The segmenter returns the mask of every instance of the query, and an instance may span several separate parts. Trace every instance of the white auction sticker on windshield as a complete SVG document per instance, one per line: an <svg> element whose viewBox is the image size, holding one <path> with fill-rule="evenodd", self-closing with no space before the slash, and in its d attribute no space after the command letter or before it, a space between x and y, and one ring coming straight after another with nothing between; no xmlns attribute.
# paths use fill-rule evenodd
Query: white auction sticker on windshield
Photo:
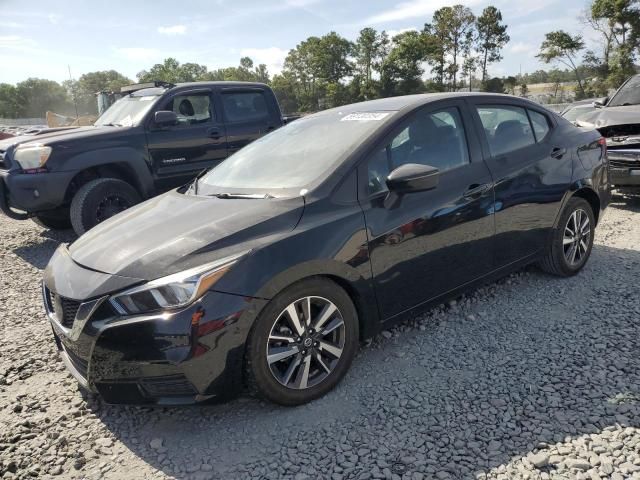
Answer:
<svg viewBox="0 0 640 480"><path fill-rule="evenodd" d="M389 112L361 112L349 114L342 118L341 121L380 121L389 115Z"/></svg>
<svg viewBox="0 0 640 480"><path fill-rule="evenodd" d="M150 96L145 96L139 97L139 101L150 101L155 99L156 98L158 97L152 95Z"/></svg>

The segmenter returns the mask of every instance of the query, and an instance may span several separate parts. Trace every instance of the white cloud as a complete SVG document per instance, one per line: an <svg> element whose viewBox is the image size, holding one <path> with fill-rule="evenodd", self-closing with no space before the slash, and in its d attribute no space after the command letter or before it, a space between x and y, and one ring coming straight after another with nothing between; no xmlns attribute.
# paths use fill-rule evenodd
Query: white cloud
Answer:
<svg viewBox="0 0 640 480"><path fill-rule="evenodd" d="M393 38L394 36L410 31L418 31L418 29L414 27L407 27L409 28L395 29L389 29L385 30L389 37L389 38Z"/></svg>
<svg viewBox="0 0 640 480"><path fill-rule="evenodd" d="M128 60L142 61L146 61L150 62L154 60L158 59L162 56L162 52L156 48L134 47L128 47L124 48L116 48L115 50L118 55Z"/></svg>
<svg viewBox="0 0 640 480"><path fill-rule="evenodd" d="M425 17L431 15L436 10L445 6L451 6L455 4L460 3L459 0L412 0L396 4L393 8L371 16L362 21L363 24L377 24L413 18ZM464 4L468 6L473 6L481 2L481 0L469 0Z"/></svg>
<svg viewBox="0 0 640 480"><path fill-rule="evenodd" d="M162 34L169 35L183 35L185 34L187 29L185 25L179 24L178 25L166 26L162 26L158 27L157 31Z"/></svg>
<svg viewBox="0 0 640 480"><path fill-rule="evenodd" d="M60 15L56 14L49 14L48 17L49 22L54 25L58 24L61 17Z"/></svg>
<svg viewBox="0 0 640 480"><path fill-rule="evenodd" d="M254 64L266 64L270 74L281 72L285 58L289 51L287 50L276 47L269 47L267 48L245 48L240 51L242 57L249 56L254 62Z"/></svg>
<svg viewBox="0 0 640 480"><path fill-rule="evenodd" d="M4 36L0 36L0 49L12 50L16 51L29 52L34 52L37 45L37 43L35 40L25 37L17 35L8 35Z"/></svg>
<svg viewBox="0 0 640 480"><path fill-rule="evenodd" d="M529 54L536 51L536 47L533 45L529 43L521 42L517 42L512 44L508 47L510 52L513 53L522 53Z"/></svg>

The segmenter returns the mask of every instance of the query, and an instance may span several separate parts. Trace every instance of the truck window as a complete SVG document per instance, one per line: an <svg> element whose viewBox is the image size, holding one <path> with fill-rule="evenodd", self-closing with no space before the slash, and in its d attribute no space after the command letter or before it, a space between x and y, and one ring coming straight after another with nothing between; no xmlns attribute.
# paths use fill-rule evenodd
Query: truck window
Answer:
<svg viewBox="0 0 640 480"><path fill-rule="evenodd" d="M196 124L209 122L212 119L209 93L204 92L200 93L194 93L182 95L176 95L168 104L167 109L176 113L179 124Z"/></svg>
<svg viewBox="0 0 640 480"><path fill-rule="evenodd" d="M231 122L257 120L268 117L268 112L267 103L263 92L222 92L223 106L226 118Z"/></svg>

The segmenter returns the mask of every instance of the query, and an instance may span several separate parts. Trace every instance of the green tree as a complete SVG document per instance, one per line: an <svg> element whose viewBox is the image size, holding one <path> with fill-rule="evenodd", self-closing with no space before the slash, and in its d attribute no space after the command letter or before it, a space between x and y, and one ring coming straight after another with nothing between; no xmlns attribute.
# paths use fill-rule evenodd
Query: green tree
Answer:
<svg viewBox="0 0 640 480"><path fill-rule="evenodd" d="M355 70L357 78L353 78L357 84L361 84L356 98L368 99L373 98L378 94L374 79L374 73L380 73L382 68L382 64L389 52L389 39L387 34L383 31L379 33L375 29L367 27L361 30L353 48L353 52L355 59Z"/></svg>
<svg viewBox="0 0 640 480"><path fill-rule="evenodd" d="M0 83L0 118L17 118L23 115L25 104L24 98L21 98L16 87L13 85L5 83Z"/></svg>
<svg viewBox="0 0 640 480"><path fill-rule="evenodd" d="M63 86L54 81L36 78L30 78L17 84L16 87L17 96L25 102L22 110L19 114L29 117L34 117L43 118L47 110L51 110L65 114L70 114L74 113L72 105L68 97L67 92Z"/></svg>
<svg viewBox="0 0 640 480"><path fill-rule="evenodd" d="M616 88L629 76L635 73L634 63L636 50L640 45L640 11L638 0L594 0L591 4L585 18L587 24L602 35L603 43L602 57L599 69L599 73L607 78L607 84L611 87ZM589 59L591 64L595 63L593 57Z"/></svg>
<svg viewBox="0 0 640 480"><path fill-rule="evenodd" d="M576 65L576 58L580 51L584 49L585 44L581 36L577 35L573 36L562 30L549 32L545 36L545 40L541 43L540 52L535 56L546 63L557 61L571 68L575 75L581 95L582 97L585 93L582 79Z"/></svg>
<svg viewBox="0 0 640 480"><path fill-rule="evenodd" d="M393 37L393 46L382 67L382 96L403 95L423 92L425 88L421 78L424 72L422 65L425 55L425 39L422 33L415 31L408 31Z"/></svg>
<svg viewBox="0 0 640 480"><path fill-rule="evenodd" d="M501 50L509 42L510 38L507 32L507 25L502 23L502 14L495 6L488 6L483 11L481 15L476 20L477 40L477 49L480 54L481 62L480 66L482 73L481 80L484 84L487 73L487 66L492 63L498 62L502 59Z"/></svg>
<svg viewBox="0 0 640 480"><path fill-rule="evenodd" d="M68 80L62 83L70 98L77 106L79 115L90 114L97 114L97 103L95 94L102 91L111 92L119 92L121 87L133 83L129 78L114 70L91 72L81 75L78 80Z"/></svg>
<svg viewBox="0 0 640 480"><path fill-rule="evenodd" d="M148 70L143 70L137 74L138 82L164 81L170 83L191 82L203 79L207 73L207 67L196 63L188 63L182 64L176 59L171 57L166 59L161 63L155 64Z"/></svg>
<svg viewBox="0 0 640 480"><path fill-rule="evenodd" d="M471 48L473 42L475 29L475 17L470 9L461 5L455 5L451 7L443 7L435 11L433 17L433 32L438 40L442 42L442 48L445 52L437 51L438 56L437 60L438 70L442 69L448 76L451 84L450 88L455 91L457 87L457 76L460 69L459 59L468 56L468 52ZM447 61L446 67L442 64Z"/></svg>

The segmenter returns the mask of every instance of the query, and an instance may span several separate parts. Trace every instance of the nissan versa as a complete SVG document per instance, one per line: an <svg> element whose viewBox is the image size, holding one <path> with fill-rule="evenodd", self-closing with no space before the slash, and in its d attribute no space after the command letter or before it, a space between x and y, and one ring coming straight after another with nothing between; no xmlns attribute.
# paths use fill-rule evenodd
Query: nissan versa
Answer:
<svg viewBox="0 0 640 480"><path fill-rule="evenodd" d="M330 391L346 373L362 338L369 337L418 307L428 306L532 262L559 276L570 276L583 269L592 249L594 230L610 198L605 143L596 131L582 129L532 102L508 96L473 94L431 94L382 99L337 108L305 117L257 140L188 185L148 200L104 222L68 246L59 246L46 269L43 288L45 305L62 358L79 383L111 403L189 403L228 397L245 388L277 403L291 405L307 402Z"/></svg>

